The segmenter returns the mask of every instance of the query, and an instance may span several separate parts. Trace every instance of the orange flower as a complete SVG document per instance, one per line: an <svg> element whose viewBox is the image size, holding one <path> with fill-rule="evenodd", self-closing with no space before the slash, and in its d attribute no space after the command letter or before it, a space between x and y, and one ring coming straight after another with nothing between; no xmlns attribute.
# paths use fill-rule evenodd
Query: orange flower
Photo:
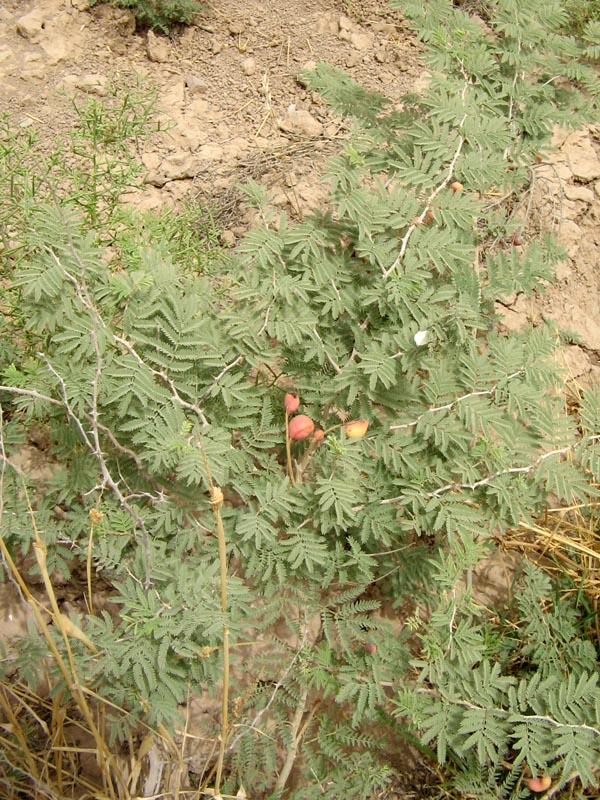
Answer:
<svg viewBox="0 0 600 800"><path fill-rule="evenodd" d="M369 424L367 420L355 420L345 424L344 429L345 427L346 436L349 438L362 438L366 433L368 429Z"/></svg>

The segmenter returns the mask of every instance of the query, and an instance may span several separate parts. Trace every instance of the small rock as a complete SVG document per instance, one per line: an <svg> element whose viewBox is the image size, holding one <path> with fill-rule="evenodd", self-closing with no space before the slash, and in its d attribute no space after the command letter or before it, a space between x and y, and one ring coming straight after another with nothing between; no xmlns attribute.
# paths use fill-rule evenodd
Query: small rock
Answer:
<svg viewBox="0 0 600 800"><path fill-rule="evenodd" d="M385 49L383 48L379 48L381 49L376 50L374 56L375 54L375 60L379 62L380 63L386 63L387 59L387 53Z"/></svg>
<svg viewBox="0 0 600 800"><path fill-rule="evenodd" d="M77 78L74 83L75 87L87 94L102 96L106 96L108 92L108 78L101 74L93 73L89 73Z"/></svg>
<svg viewBox="0 0 600 800"><path fill-rule="evenodd" d="M355 27L354 23L347 16L343 15L339 19L339 29L343 31L343 30L350 31L354 29Z"/></svg>
<svg viewBox="0 0 600 800"><path fill-rule="evenodd" d="M549 186L552 186L554 191L560 192L559 184L562 182L566 184L572 180L573 174L569 166L563 161L553 160L552 164L543 164L536 168L536 176L545 178Z"/></svg>
<svg viewBox="0 0 600 800"><path fill-rule="evenodd" d="M212 53L215 55L219 54L223 49L223 43L219 41L216 40L212 42Z"/></svg>
<svg viewBox="0 0 600 800"><path fill-rule="evenodd" d="M162 160L158 169L150 172L145 180L146 183L157 187L162 187L169 182L182 180L194 177L197 171L196 159L188 152L183 151L171 154Z"/></svg>
<svg viewBox="0 0 600 800"><path fill-rule="evenodd" d="M285 132L299 136L310 138L315 138L320 136L323 131L323 125L317 120L307 111L290 108L287 112L284 118L278 121L278 127Z"/></svg>
<svg viewBox="0 0 600 800"><path fill-rule="evenodd" d="M391 36L396 34L396 28L395 24L391 23L383 22L377 22L373 23L372 27L375 32L381 33L387 36Z"/></svg>
<svg viewBox="0 0 600 800"><path fill-rule="evenodd" d="M149 30L147 34L146 43L146 49L148 57L152 62L159 63L165 63L169 61L170 55L170 45L165 39L156 35L153 31Z"/></svg>
<svg viewBox="0 0 600 800"><path fill-rule="evenodd" d="M315 69L317 64L314 60L310 60L305 62L302 66L302 70L310 71Z"/></svg>
<svg viewBox="0 0 600 800"><path fill-rule="evenodd" d="M16 27L17 33L26 39L33 40L41 34L45 26L45 18L41 10L35 9L17 20Z"/></svg>
<svg viewBox="0 0 600 800"><path fill-rule="evenodd" d="M321 34L337 34L339 30L339 21L335 12L331 12L319 16L316 22L315 29L316 33Z"/></svg>
<svg viewBox="0 0 600 800"><path fill-rule="evenodd" d="M373 32L366 32L356 31L350 34L350 42L355 49L363 51L371 48L374 44L375 36Z"/></svg>
<svg viewBox="0 0 600 800"><path fill-rule="evenodd" d="M251 57L247 57L242 63L242 69L243 73L247 76L251 76L255 74L257 70L256 60Z"/></svg>
<svg viewBox="0 0 600 800"><path fill-rule="evenodd" d="M243 22L239 20L234 20L229 25L229 33L233 36L241 35L245 30L245 26Z"/></svg>
<svg viewBox="0 0 600 800"><path fill-rule="evenodd" d="M207 86L206 82L199 78L193 75L188 75L185 79L185 84L188 91L189 95L201 94L207 91Z"/></svg>
<svg viewBox="0 0 600 800"><path fill-rule="evenodd" d="M562 149L562 154L576 179L583 181L597 180L600 176L600 161L587 135L579 132L569 134L566 139Z"/></svg>
<svg viewBox="0 0 600 800"><path fill-rule="evenodd" d="M124 205L136 208L140 211L145 211L156 210L164 206L164 202L161 190L153 186L147 186L142 192L138 191L127 192L120 196L120 200Z"/></svg>
<svg viewBox="0 0 600 800"><path fill-rule="evenodd" d="M122 36L129 36L136 32L136 21L135 16L132 11L125 9L120 9L110 5L96 3L93 8L94 17L110 25L111 31Z"/></svg>
<svg viewBox="0 0 600 800"><path fill-rule="evenodd" d="M356 66L362 62L362 55L359 53L350 53L346 59L346 65L348 68L352 68Z"/></svg>
<svg viewBox="0 0 600 800"><path fill-rule="evenodd" d="M220 238L222 244L229 247L233 247L235 244L236 236L233 230L226 230L221 233Z"/></svg>
<svg viewBox="0 0 600 800"><path fill-rule="evenodd" d="M594 197L594 192L587 187L575 184L566 184L563 188L566 198L570 200L583 202L589 204L593 203Z"/></svg>

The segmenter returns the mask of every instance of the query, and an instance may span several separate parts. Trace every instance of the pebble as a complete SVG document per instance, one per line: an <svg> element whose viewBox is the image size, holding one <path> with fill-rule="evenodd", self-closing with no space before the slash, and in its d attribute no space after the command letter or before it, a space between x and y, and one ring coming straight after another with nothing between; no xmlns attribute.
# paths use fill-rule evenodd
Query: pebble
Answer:
<svg viewBox="0 0 600 800"><path fill-rule="evenodd" d="M100 96L106 96L107 94L108 78L102 74L96 73L89 73L75 78L74 84L76 88L85 93L88 94ZM67 82L66 77L64 82Z"/></svg>
<svg viewBox="0 0 600 800"><path fill-rule="evenodd" d="M308 111L300 109L289 108L284 118L278 121L279 128L285 132L308 138L315 138L320 136L323 131L323 125L311 115Z"/></svg>
<svg viewBox="0 0 600 800"><path fill-rule="evenodd" d="M33 40L43 32L45 21L45 17L40 9L34 9L18 19L16 25L17 33L24 38L29 40Z"/></svg>
<svg viewBox="0 0 600 800"><path fill-rule="evenodd" d="M316 34L337 34L339 30L339 20L335 12L331 12L318 17L315 27Z"/></svg>
<svg viewBox="0 0 600 800"><path fill-rule="evenodd" d="M206 92L208 87L205 81L193 75L187 75L185 78L185 84L189 94L190 95L202 94Z"/></svg>
<svg viewBox="0 0 600 800"><path fill-rule="evenodd" d="M350 42L354 48L361 51L369 49L373 46L375 38L374 33L370 32L355 31L350 34Z"/></svg>
<svg viewBox="0 0 600 800"><path fill-rule="evenodd" d="M165 63L169 61L171 50L168 41L161 37L157 36L151 29L147 34L146 43L146 50L149 60L156 63Z"/></svg>
<svg viewBox="0 0 600 800"><path fill-rule="evenodd" d="M247 57L242 63L242 69L243 73L247 76L251 76L255 74L257 70L256 60L251 57Z"/></svg>

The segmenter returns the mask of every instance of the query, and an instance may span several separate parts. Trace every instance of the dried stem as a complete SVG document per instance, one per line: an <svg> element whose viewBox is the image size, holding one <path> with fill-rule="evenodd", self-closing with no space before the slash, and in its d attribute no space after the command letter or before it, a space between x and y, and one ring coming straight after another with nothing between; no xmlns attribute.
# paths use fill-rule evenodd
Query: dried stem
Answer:
<svg viewBox="0 0 600 800"><path fill-rule="evenodd" d="M286 408L285 417L286 450L286 471L289 479L292 486L295 486L295 482L293 466L291 455L291 442L289 432L289 413Z"/></svg>

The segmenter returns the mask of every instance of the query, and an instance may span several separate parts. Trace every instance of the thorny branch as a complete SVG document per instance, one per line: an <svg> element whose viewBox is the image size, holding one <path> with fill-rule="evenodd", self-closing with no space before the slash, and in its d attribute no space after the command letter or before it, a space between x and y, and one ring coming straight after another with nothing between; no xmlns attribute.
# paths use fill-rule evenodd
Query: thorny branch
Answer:
<svg viewBox="0 0 600 800"><path fill-rule="evenodd" d="M463 483L455 482L449 483L425 495L426 499L436 497L448 491L459 490L463 489L474 490L482 486L490 484L494 480L499 477L512 474L527 474L531 472L541 463L547 459L554 456L562 456L571 453L578 446L579 442L569 446L544 453L531 463L525 466L508 468L504 470L500 470L472 483ZM379 504L383 505L392 504L403 499L403 494L395 497L382 500ZM600 440L600 435L589 437L588 441L591 442Z"/></svg>
<svg viewBox="0 0 600 800"><path fill-rule="evenodd" d="M518 714L506 708L496 707L492 709L477 705L464 700L460 700L453 698L449 698L437 691L425 688L417 688L416 693L431 696L471 710L484 712L488 714L492 711L504 717L510 717L512 721L516 722L523 721L523 722L536 721L545 722L553 727L587 731L600 737L600 729L583 723L565 723L548 716L535 714Z"/></svg>
<svg viewBox="0 0 600 800"><path fill-rule="evenodd" d="M496 392L499 382L489 389L467 393L444 405L436 407L432 407L428 409L411 422L397 425L393 425L389 427L390 431L404 430L413 427L417 426L420 421L429 414L432 414L437 412L450 410L461 402L474 397L491 396ZM507 375L502 381L508 381L523 374L522 370Z"/></svg>

